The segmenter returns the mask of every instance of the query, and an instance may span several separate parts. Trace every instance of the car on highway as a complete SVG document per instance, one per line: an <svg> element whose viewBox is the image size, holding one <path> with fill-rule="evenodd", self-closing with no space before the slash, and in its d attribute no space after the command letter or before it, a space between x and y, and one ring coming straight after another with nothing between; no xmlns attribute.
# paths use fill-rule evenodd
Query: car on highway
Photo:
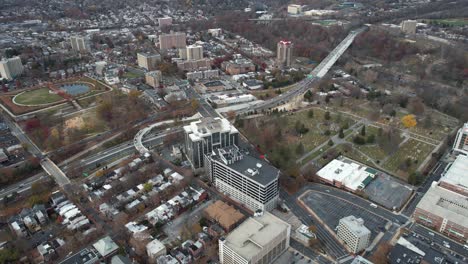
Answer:
<svg viewBox="0 0 468 264"><path fill-rule="evenodd" d="M373 208L377 208L378 206L376 204L372 203L369 205Z"/></svg>
<svg viewBox="0 0 468 264"><path fill-rule="evenodd" d="M447 241L443 241L443 245L447 248L450 249L450 245Z"/></svg>

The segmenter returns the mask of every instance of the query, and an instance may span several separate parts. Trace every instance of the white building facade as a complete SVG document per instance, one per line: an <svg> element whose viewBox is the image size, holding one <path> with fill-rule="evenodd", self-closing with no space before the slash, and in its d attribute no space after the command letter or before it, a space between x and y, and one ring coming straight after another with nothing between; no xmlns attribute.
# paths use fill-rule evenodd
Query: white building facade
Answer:
<svg viewBox="0 0 468 264"><path fill-rule="evenodd" d="M193 122L189 125L183 127L185 136L185 153L193 168L198 169L204 167L204 155L211 152L216 149L239 144L239 133L237 129L230 124L228 120L219 118L209 118L204 118L198 121Z"/></svg>
<svg viewBox="0 0 468 264"><path fill-rule="evenodd" d="M356 253L368 247L370 241L371 233L369 229L364 226L364 220L361 218L357 218L351 215L340 219L337 229L337 236L344 241L353 253Z"/></svg>
<svg viewBox="0 0 468 264"><path fill-rule="evenodd" d="M454 143L453 147L453 151L458 154L462 154L463 155L468 156L468 122L467 122L458 130Z"/></svg>
<svg viewBox="0 0 468 264"><path fill-rule="evenodd" d="M214 153L205 155L205 166L210 180L217 189L245 205L254 212L258 210L266 211L270 211L277 207L279 196L278 182L279 176L279 170L263 161L247 155L243 155L235 145L230 147L217 149Z"/></svg>
<svg viewBox="0 0 468 264"><path fill-rule="evenodd" d="M0 61L0 74L3 79L12 80L23 72L24 68L21 61L20 57L17 57L19 56L7 59Z"/></svg>

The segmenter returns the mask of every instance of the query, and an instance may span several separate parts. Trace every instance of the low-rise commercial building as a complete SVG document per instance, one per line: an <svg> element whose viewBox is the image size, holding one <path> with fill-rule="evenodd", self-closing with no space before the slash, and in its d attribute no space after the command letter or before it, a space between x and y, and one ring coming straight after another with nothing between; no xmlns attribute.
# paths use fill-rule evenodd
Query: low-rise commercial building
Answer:
<svg viewBox="0 0 468 264"><path fill-rule="evenodd" d="M224 69L224 71L230 75L236 75L255 71L255 66L250 60L242 59L237 59L233 61L226 61L221 64L222 69Z"/></svg>
<svg viewBox="0 0 468 264"><path fill-rule="evenodd" d="M439 186L435 181L418 204L413 215L414 220L419 223L429 227L454 239L464 242L466 242L468 238L468 200L466 196L457 193Z"/></svg>
<svg viewBox="0 0 468 264"><path fill-rule="evenodd" d="M266 211L263 215L249 218L238 227L231 232L226 238L219 238L219 253L220 263L225 264L239 264L262 263L271 263L289 247L291 226L287 223Z"/></svg>
<svg viewBox="0 0 468 264"><path fill-rule="evenodd" d="M243 103L250 102L257 100L258 99L254 96L250 94L224 94L220 95L214 95L209 98L208 97L208 102L210 102L213 106L217 108L219 107L223 107L235 104L239 104Z"/></svg>
<svg viewBox="0 0 468 264"><path fill-rule="evenodd" d="M177 67L182 70L185 71L192 71L203 70L207 70L211 68L211 60L207 58L204 59L194 60L181 61L177 61Z"/></svg>
<svg viewBox="0 0 468 264"><path fill-rule="evenodd" d="M364 220L361 218L357 218L351 215L340 219L337 229L337 236L344 241L347 246L348 246L352 253L357 253L364 249L368 247L370 241L371 233L369 229L364 226Z"/></svg>
<svg viewBox="0 0 468 264"><path fill-rule="evenodd" d="M317 172L317 176L324 182L335 186L341 188L345 189L352 192L363 189L376 177L377 171L373 169L360 164L356 163L351 160L347 159L336 159L333 160L320 170Z"/></svg>
<svg viewBox="0 0 468 264"><path fill-rule="evenodd" d="M218 200L204 210L204 215L207 219L220 225L226 232L230 232L233 228L237 226L238 223L242 221L246 217L242 213L233 207L223 202L223 201Z"/></svg>

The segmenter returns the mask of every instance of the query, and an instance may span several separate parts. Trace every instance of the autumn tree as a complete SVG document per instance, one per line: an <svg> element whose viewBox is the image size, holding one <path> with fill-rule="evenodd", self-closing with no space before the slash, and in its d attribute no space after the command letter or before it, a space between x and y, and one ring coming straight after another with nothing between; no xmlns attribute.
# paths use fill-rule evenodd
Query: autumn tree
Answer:
<svg viewBox="0 0 468 264"><path fill-rule="evenodd" d="M411 128L416 126L417 124L417 122L415 116L411 114L407 115L405 115L401 120L402 124L407 128Z"/></svg>

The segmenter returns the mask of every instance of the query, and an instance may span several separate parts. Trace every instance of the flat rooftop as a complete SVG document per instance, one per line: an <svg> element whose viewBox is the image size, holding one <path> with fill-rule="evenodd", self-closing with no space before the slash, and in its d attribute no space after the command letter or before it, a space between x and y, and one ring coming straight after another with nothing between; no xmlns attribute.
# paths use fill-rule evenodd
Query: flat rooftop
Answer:
<svg viewBox="0 0 468 264"><path fill-rule="evenodd" d="M252 217L243 222L240 226L233 230L225 239L225 244L239 255L248 260L257 255L267 244L286 230L290 229L290 225L270 213L266 212L262 216L256 217Z"/></svg>
<svg viewBox="0 0 468 264"><path fill-rule="evenodd" d="M458 155L456 159L452 164L445 174L440 180L440 181L445 182L452 185L463 188L467 190L468 190L468 156L460 155Z"/></svg>
<svg viewBox="0 0 468 264"><path fill-rule="evenodd" d="M210 117L206 117L197 121L192 122L188 125L183 127L185 132L188 133L191 140L194 141L200 140L201 138L205 137L214 133L223 133L228 132L232 133L236 133L239 131L235 127L230 124L228 120L219 118L219 117L214 118Z"/></svg>
<svg viewBox="0 0 468 264"><path fill-rule="evenodd" d="M339 181L348 188L354 191L361 187L367 185L369 182L368 177L375 178L376 171L363 165L356 163L351 160L347 159L334 159L319 171L317 173L318 176L330 182Z"/></svg>
<svg viewBox="0 0 468 264"><path fill-rule="evenodd" d="M468 198L462 195L446 189L439 186L434 182L433 184L426 193L418 204L417 208L424 210L436 215L443 217L448 220L453 222L464 226L468 229Z"/></svg>
<svg viewBox="0 0 468 264"><path fill-rule="evenodd" d="M255 158L255 157L238 152L238 154L242 155L242 158L235 161L227 165L222 158L218 149L215 153L211 158L224 164L230 168L242 174L248 178L260 184L265 186L275 180L279 177L279 170L275 167L271 165L267 162L263 160ZM221 149L222 150L236 150L238 151L236 146L232 146ZM229 158L229 154L224 156Z"/></svg>
<svg viewBox="0 0 468 264"><path fill-rule="evenodd" d="M340 219L340 221L339 222L347 226L349 230L358 236L369 235L371 234L371 232L364 224L364 220L361 218L356 218L355 216L351 215Z"/></svg>

